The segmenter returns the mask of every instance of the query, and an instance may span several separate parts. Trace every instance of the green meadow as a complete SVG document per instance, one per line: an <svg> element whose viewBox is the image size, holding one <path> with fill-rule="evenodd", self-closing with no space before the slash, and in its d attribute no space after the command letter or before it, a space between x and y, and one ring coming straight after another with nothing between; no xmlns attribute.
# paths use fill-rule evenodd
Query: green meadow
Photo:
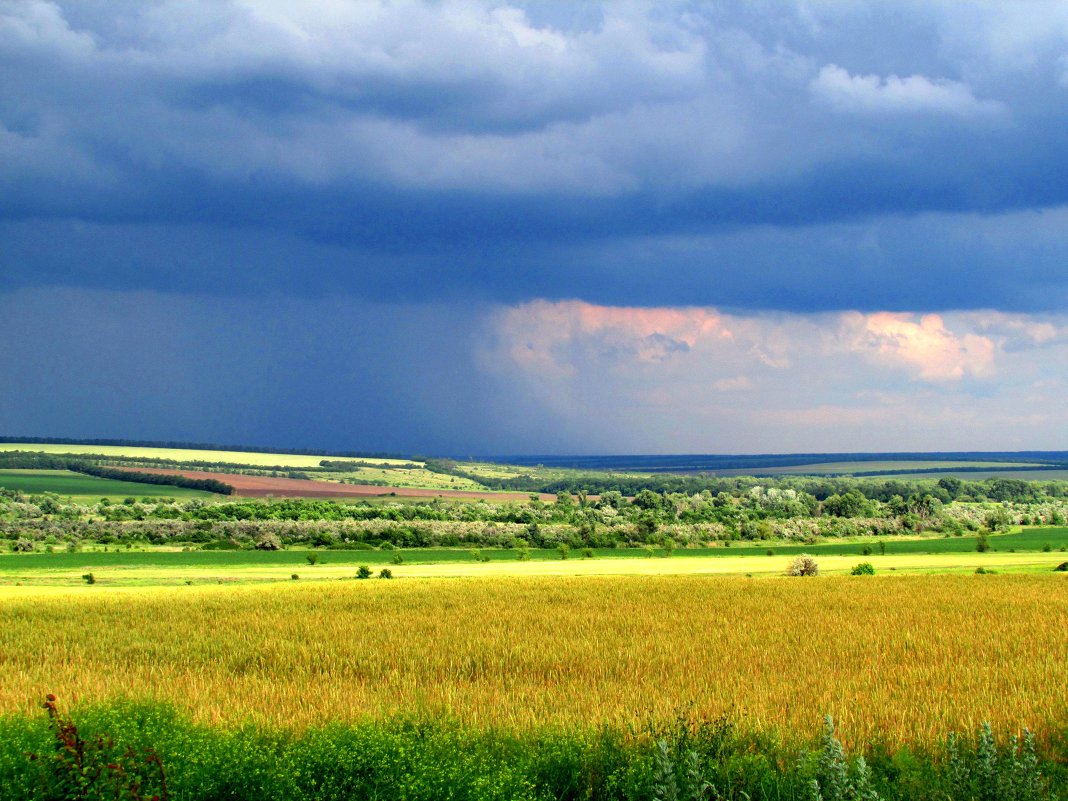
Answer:
<svg viewBox="0 0 1068 801"><path fill-rule="evenodd" d="M878 573L952 573L982 570L998 572L1049 572L1068 559L1068 528L1029 528L988 538L988 551L978 552L978 537L873 538L806 544L771 542L746 546L673 549L655 547L572 550L547 549L459 548L364 549L190 550L98 546L78 552L0 554L0 586L15 594L34 586L82 586L88 573L93 573L95 587L169 585L188 583L277 581L352 578L359 565L371 566L376 573L385 567L394 577L568 575L662 575L685 574L778 575L785 572L793 556L804 552L817 558L824 573L847 573L860 562L870 562Z"/></svg>
<svg viewBox="0 0 1068 801"><path fill-rule="evenodd" d="M0 488L31 494L52 493L81 500L98 500L103 497L114 498L134 497L139 499L164 497L184 499L197 497L210 498L214 494L202 491L171 486L155 485L100 478L64 470L0 470Z"/></svg>

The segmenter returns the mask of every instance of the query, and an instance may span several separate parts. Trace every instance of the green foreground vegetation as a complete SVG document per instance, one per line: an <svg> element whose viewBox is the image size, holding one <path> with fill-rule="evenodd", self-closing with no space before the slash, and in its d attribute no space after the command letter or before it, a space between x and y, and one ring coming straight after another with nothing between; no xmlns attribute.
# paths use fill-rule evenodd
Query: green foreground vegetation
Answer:
<svg viewBox="0 0 1068 801"><path fill-rule="evenodd" d="M198 801L269 798L275 801L353 801L377 799L490 801L724 799L828 800L1037 801L1057 798L1068 789L1064 763L1037 750L1030 736L999 741L988 728L949 737L936 749L871 748L866 756L846 754L829 719L823 738L800 750L782 744L771 731L758 736L737 731L729 719L702 722L680 719L676 725L629 733L610 729L565 730L550 728L527 734L468 729L449 722L399 718L378 723L313 727L298 733L254 727L227 729L195 725L164 705L120 704L78 710L72 719L57 710L50 726L44 717L0 717L0 786L5 798L39 801L84 798L165 798Z"/></svg>

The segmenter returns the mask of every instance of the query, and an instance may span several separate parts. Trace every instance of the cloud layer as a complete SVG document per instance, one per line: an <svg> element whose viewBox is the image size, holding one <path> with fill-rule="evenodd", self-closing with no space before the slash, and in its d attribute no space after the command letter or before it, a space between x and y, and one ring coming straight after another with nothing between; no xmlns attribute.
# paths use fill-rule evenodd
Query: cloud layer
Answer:
<svg viewBox="0 0 1068 801"><path fill-rule="evenodd" d="M1058 0L965 4L948 0L637 2L162 0L0 0L0 336L0 374L26 376L0 389L0 432L262 441L277 444L451 451L732 450L1067 447L1063 412L1068 242L1068 6Z"/></svg>
<svg viewBox="0 0 1068 801"><path fill-rule="evenodd" d="M1068 21L1060 3L964 6L949 2L810 3L514 3L450 0L441 3L79 2L8 0L0 3L0 286L69 285L209 292L329 290L378 299L450 292L506 302L579 296L599 304L709 305L783 310L848 309L1055 308L1065 293L1063 227L1051 230L1043 215L1065 216L1068 150L1062 133L1068 120ZM940 291L916 290L921 275ZM91 238L90 250L61 244ZM1028 280L1006 280L1013 271L1026 270Z"/></svg>

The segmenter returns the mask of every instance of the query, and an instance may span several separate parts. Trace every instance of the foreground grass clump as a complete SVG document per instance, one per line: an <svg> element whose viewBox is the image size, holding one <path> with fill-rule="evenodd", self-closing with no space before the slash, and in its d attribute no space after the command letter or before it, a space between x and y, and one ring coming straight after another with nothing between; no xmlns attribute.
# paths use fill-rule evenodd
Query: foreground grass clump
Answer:
<svg viewBox="0 0 1068 801"><path fill-rule="evenodd" d="M156 704L114 704L79 710L69 722L53 714L50 727L37 715L0 717L0 788L4 797L34 801L85 798L216 800L269 798L278 801L357 801L364 799L531 801L554 799L825 799L829 801L892 799L1044 801L1067 789L1062 750L1038 751L1031 739L996 738L989 726L962 738L952 735L927 749L872 747L865 756L848 754L829 719L822 736L797 749L767 735L743 734L726 719L707 721L684 719L638 731L588 727L564 729L548 726L525 732L475 729L442 719L393 719L349 725L334 724L296 732L247 724L233 728L198 725L168 707Z"/></svg>
<svg viewBox="0 0 1068 801"><path fill-rule="evenodd" d="M168 702L198 722L288 727L386 720L400 712L449 717L461 724L523 732L546 726L612 726L630 729L669 722L683 708L703 720L730 713L753 732L778 730L803 741L816 736L823 714L834 715L852 748L879 740L891 745L933 745L950 730L969 731L988 719L999 732L1027 725L1044 743L1064 721L1068 700L1068 580L1053 571L1038 575L877 576L863 582L850 577L764 578L678 576L360 581L309 582L289 580L268 586L217 586L110 590L100 585L6 596L0 608L0 712L30 712L55 687L79 703L105 703L120 698Z"/></svg>

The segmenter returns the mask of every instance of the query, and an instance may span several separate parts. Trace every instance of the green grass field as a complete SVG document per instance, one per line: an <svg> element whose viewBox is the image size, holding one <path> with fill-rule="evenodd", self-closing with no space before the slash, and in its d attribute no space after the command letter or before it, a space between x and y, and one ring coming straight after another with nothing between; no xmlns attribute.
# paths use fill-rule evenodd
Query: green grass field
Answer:
<svg viewBox="0 0 1068 801"><path fill-rule="evenodd" d="M198 461L219 462L260 467L280 466L294 468L317 467L323 459L372 462L378 464L402 464L407 460L370 458L326 457L315 455L303 455L214 450L179 449L125 446L22 443L0 443L0 451L26 451L53 454L96 454L117 457L150 458L183 462Z"/></svg>
<svg viewBox="0 0 1068 801"><path fill-rule="evenodd" d="M309 550L255 551L104 550L0 555L0 586L15 592L34 586L83 586L82 576L91 571L99 584L87 589L96 591L102 586L136 586L292 580L294 572L302 579L350 579L359 565L390 569L396 577L566 575L670 575L685 574L782 575L794 554L805 552L818 557L822 572L846 573L861 561L871 562L878 572L926 573L973 572L977 568L1010 572L1047 572L1068 558L1068 528L1034 528L990 538L990 552L977 553L975 537L885 539L886 553L881 553L875 540L800 545L768 543L756 546L675 550L670 557L661 549L594 549L592 558L573 551L563 560L555 549L530 549L528 561L521 561L516 550L486 549L325 550L314 551L317 564L308 564Z"/></svg>
<svg viewBox="0 0 1068 801"><path fill-rule="evenodd" d="M49 492L82 500L97 500L103 497L114 498L133 497L137 498L156 497L176 498L215 497L211 492L161 485L156 485L106 479L68 471L46 470L0 470L0 487L32 494Z"/></svg>

